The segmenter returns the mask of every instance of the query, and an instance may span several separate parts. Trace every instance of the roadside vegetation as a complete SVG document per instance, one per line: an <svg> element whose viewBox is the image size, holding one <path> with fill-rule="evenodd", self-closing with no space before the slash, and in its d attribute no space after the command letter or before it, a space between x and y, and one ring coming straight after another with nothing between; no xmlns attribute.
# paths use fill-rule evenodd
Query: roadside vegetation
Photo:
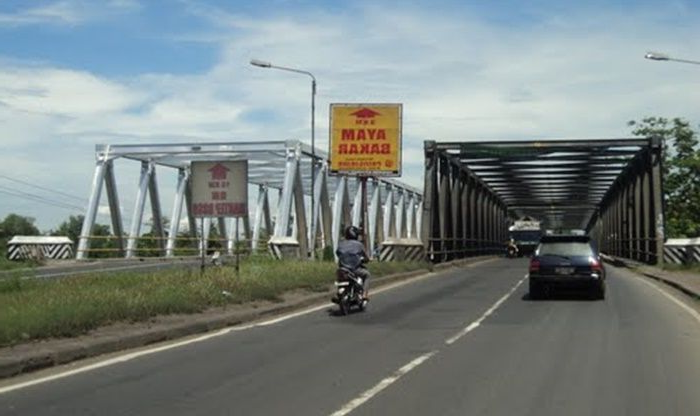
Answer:
<svg viewBox="0 0 700 416"><path fill-rule="evenodd" d="M664 263L663 268L668 271L679 272L694 273L700 275L700 264L696 263L682 265L670 263Z"/></svg>
<svg viewBox="0 0 700 416"><path fill-rule="evenodd" d="M33 260L11 261L4 256L0 258L0 271L26 269L32 268L41 265L41 263L37 261ZM6 248L0 245L0 249L4 253L6 253Z"/></svg>
<svg viewBox="0 0 700 416"><path fill-rule="evenodd" d="M256 301L280 301L285 292L300 290L312 292L328 292L334 279L335 266L334 262L279 261L264 257L252 257L242 261L238 277L231 266L209 267L202 275L198 269L176 269L142 273L107 273L52 280L22 280L20 271L0 280L0 347L33 340L55 337L72 337L111 323L144 321L159 315L197 313L213 308ZM369 263L374 277L400 272L428 268L425 263L405 262Z"/></svg>
<svg viewBox="0 0 700 416"><path fill-rule="evenodd" d="M7 242L15 235L39 235L39 230L35 227L33 218L25 217L15 214L8 214L0 223L0 271L26 268L30 268L39 265L39 262L33 260L23 261L12 261L7 258Z"/></svg>
<svg viewBox="0 0 700 416"><path fill-rule="evenodd" d="M693 129L688 121L678 118L669 119L662 117L647 117L640 121L629 121L629 126L633 128L632 134L641 137L659 137L663 140L664 148L663 173L665 229L666 238L687 238L700 237L700 144L697 131Z"/></svg>

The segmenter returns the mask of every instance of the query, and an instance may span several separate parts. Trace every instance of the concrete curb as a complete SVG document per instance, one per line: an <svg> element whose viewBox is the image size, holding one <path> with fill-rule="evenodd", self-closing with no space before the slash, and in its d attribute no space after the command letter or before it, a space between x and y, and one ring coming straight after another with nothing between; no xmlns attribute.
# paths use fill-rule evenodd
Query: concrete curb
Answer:
<svg viewBox="0 0 700 416"><path fill-rule="evenodd" d="M59 345L51 345L50 341L36 343L36 348L32 347L30 351L20 352L13 347L0 349L0 379L9 377L108 353L145 346L151 344L203 333L307 308L330 300L331 291L317 294L311 294L299 300L268 306L249 312L234 311L214 316L204 314L192 315L186 321L169 324L159 328L142 327L131 330L126 333L80 337L76 339L64 341ZM372 287L378 287L423 275L433 273L428 268L389 275L374 279ZM461 260L434 266L436 272L477 262L489 257L476 257L466 260Z"/></svg>
<svg viewBox="0 0 700 416"><path fill-rule="evenodd" d="M694 298L700 300L700 292L686 286L681 283L650 273L640 271L638 272L648 277L661 282L674 288L684 293L689 296Z"/></svg>
<svg viewBox="0 0 700 416"><path fill-rule="evenodd" d="M605 255L606 256L601 256L604 260L616 266L627 268L647 277L663 283L676 289L691 297L700 300L700 291L697 290L685 285L681 282L666 278L660 275L640 270L636 270L637 265L619 258Z"/></svg>

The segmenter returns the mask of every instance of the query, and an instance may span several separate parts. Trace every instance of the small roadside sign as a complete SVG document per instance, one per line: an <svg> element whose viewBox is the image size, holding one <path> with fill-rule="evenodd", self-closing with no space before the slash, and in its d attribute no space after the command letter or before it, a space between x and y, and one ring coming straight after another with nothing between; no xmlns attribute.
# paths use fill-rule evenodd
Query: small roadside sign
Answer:
<svg viewBox="0 0 700 416"><path fill-rule="evenodd" d="M375 176L392 177L401 176L402 120L402 104L330 104L330 173L357 176Z"/></svg>
<svg viewBox="0 0 700 416"><path fill-rule="evenodd" d="M196 217L242 217L247 215L248 193L248 161L221 161L207 162L199 161L191 163L191 171L192 201L191 212Z"/></svg>

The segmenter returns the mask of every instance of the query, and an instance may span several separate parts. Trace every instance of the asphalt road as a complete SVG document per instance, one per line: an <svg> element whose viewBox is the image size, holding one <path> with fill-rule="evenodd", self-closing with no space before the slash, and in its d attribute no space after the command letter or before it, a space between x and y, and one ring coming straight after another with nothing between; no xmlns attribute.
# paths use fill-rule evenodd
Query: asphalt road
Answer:
<svg viewBox="0 0 700 416"><path fill-rule="evenodd" d="M624 270L608 267L608 299L596 302L576 295L564 295L550 300L532 301L527 297L526 261L500 259L458 270L452 270L374 295L369 311L345 317L334 316L329 306L287 320L236 330L202 341L138 357L126 357L123 362L11 391L2 390L15 381L0 383L0 415L346 415L699 415L700 405L700 315L675 303L649 282Z"/></svg>

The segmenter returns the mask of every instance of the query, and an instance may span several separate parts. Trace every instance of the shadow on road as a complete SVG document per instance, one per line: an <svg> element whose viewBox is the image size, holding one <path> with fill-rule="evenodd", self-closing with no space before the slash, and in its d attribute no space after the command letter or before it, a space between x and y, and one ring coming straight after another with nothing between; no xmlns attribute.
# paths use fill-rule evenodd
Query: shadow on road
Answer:
<svg viewBox="0 0 700 416"><path fill-rule="evenodd" d="M565 301L584 301L588 302L597 301L601 301L595 295L584 291L556 290L547 292L544 296L536 298L532 298L529 293L525 293L521 298L521 300L529 302Z"/></svg>
<svg viewBox="0 0 700 416"><path fill-rule="evenodd" d="M366 313L366 310L361 310L356 307L352 307L346 316L342 314L337 306L333 307L329 307L326 311L329 316L338 317L349 316L359 314Z"/></svg>

